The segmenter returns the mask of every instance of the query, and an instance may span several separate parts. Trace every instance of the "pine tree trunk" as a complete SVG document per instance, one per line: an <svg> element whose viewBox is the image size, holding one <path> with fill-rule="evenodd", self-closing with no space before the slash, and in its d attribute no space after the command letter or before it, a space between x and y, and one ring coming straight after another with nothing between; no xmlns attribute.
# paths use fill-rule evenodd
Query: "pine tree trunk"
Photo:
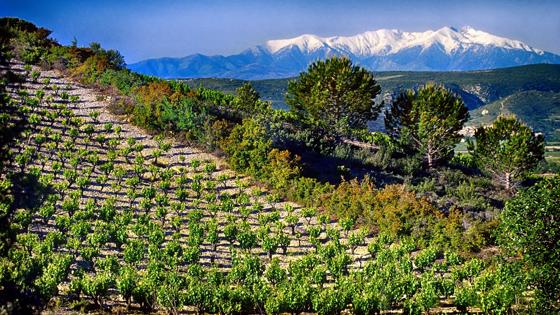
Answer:
<svg viewBox="0 0 560 315"><path fill-rule="evenodd" d="M430 152L429 151L427 155L428 163L428 168L432 168L433 166L433 160L432 156Z"/></svg>
<svg viewBox="0 0 560 315"><path fill-rule="evenodd" d="M430 170L433 166L433 159L432 144L429 142L427 146L426 154L427 156L428 164L428 168L430 168Z"/></svg>

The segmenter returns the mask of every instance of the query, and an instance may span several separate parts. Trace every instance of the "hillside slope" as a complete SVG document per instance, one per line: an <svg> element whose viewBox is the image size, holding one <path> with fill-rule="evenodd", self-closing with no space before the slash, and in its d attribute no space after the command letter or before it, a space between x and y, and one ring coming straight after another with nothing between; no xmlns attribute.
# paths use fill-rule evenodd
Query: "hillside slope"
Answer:
<svg viewBox="0 0 560 315"><path fill-rule="evenodd" d="M556 92L546 92L532 90L528 91L517 92L500 100L490 103L471 112L471 119L468 124L474 126L486 125L492 123L500 114L513 114L518 117L530 126L536 131L544 134L547 141L552 142L560 141L560 93Z"/></svg>

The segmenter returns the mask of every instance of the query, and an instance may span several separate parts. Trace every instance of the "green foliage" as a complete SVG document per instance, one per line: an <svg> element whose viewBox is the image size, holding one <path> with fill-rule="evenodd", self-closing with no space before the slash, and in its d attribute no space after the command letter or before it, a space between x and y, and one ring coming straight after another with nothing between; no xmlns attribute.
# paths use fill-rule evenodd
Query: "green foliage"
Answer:
<svg viewBox="0 0 560 315"><path fill-rule="evenodd" d="M114 50L106 50L102 48L100 44L96 42L90 43L90 48L94 54L101 58L106 59L108 63L110 68L115 69L123 69L126 65L124 58L118 51Z"/></svg>
<svg viewBox="0 0 560 315"><path fill-rule="evenodd" d="M508 191L512 190L516 186L519 179L525 172L535 167L537 163L543 160L544 154L544 138L539 135L535 135L531 129L514 117L507 117L501 116L489 127L482 127L478 128L475 134L475 142L469 145L471 153L478 164L500 184Z"/></svg>
<svg viewBox="0 0 560 315"><path fill-rule="evenodd" d="M346 308L347 304L347 297L344 293L343 288L325 288L318 291L313 297L312 301L313 305L313 309L319 314L323 315L334 314L339 314Z"/></svg>
<svg viewBox="0 0 560 315"><path fill-rule="evenodd" d="M97 305L103 305L103 300L108 294L109 289L114 285L114 277L111 273L105 272L101 272L94 275L85 275L81 280L81 288L83 291L83 293L89 296L94 300Z"/></svg>
<svg viewBox="0 0 560 315"><path fill-rule="evenodd" d="M360 128L365 128L368 120L375 120L383 104L376 104L374 99L380 92L380 87L374 79L372 73L358 66L354 66L348 58L333 57L323 61L317 61L309 66L308 70L300 74L296 81L289 81L286 99L292 111L296 113L302 120L317 126L328 134L336 133L340 135L347 134L349 129Z"/></svg>
<svg viewBox="0 0 560 315"><path fill-rule="evenodd" d="M288 189L295 180L301 176L301 171L300 160L298 156L293 157L288 150L284 150L272 149L268 154L268 163L265 167L264 173L268 177L268 181L271 183L273 188L280 190Z"/></svg>
<svg viewBox="0 0 560 315"><path fill-rule="evenodd" d="M370 210L366 213L365 218L369 223L378 228L381 233L386 233L393 237L408 235L413 235L424 247L430 240L434 241L439 232L437 230L439 227L438 221L443 217L441 213L425 200L417 199L412 192L406 191L404 186L396 185L389 185L377 192L372 202Z"/></svg>
<svg viewBox="0 0 560 315"><path fill-rule="evenodd" d="M263 176L262 172L268 161L268 155L271 149L271 140L269 140L266 131L263 127L259 125L252 119L245 119L243 123L234 127L232 131L222 146L223 150L227 155L230 166L235 170L246 172L257 177Z"/></svg>
<svg viewBox="0 0 560 315"><path fill-rule="evenodd" d="M442 170L418 186L424 192L436 190L452 201L438 207L398 184L376 188L370 178L343 180L336 187L302 175L304 164L287 149L293 142L313 140L315 129L294 130L299 136L284 136L300 126L296 116L270 110L249 85L242 88L237 97L206 89L190 89L184 84L133 75L122 69L118 54L103 51L97 43L88 48L67 47L48 51L40 60L72 67L84 82L111 86L139 104L129 112L137 125L155 131L184 137L208 148L219 143L240 171L246 172L277 190L270 194L255 186L251 195L246 190L253 181L235 177L221 165L184 156L162 160L178 153L162 136L155 137L155 146L145 151L143 140L123 139L120 125L104 122L98 110L83 118L74 117L71 108L79 100L47 79L43 90L35 93L19 90L17 102L7 97L1 99L0 230L0 305L15 305L14 313L39 313L47 306L71 306L98 307L98 311L122 311L105 300L121 295L127 305L148 311L175 313L186 311L227 314L316 312L320 314L401 312L408 313L429 312L452 301L463 312L474 306L489 314L523 311L528 303L534 303L535 311L554 310L557 266L543 258L551 253L539 251L556 235L523 230L514 236L531 234L535 252L512 242L511 254L523 257L491 257L488 264L478 259L464 261L454 250L477 250L487 245L497 222L474 219L454 205L478 203L481 181L456 170ZM400 164L392 160L395 142L381 133L354 132L349 136L386 148L378 162L386 171ZM525 214L540 231L554 231L554 217L535 218ZM356 155L350 144L333 147L329 157L347 159ZM529 196L546 204L546 211L553 213L556 196ZM376 184L400 180L399 176L378 172ZM280 203L285 196L301 202L305 208ZM29 80L38 79L29 64L23 68ZM259 115L238 123L254 110ZM519 204L534 209L537 203L525 202ZM366 242L370 256L360 253ZM372 154L366 148L360 154Z"/></svg>
<svg viewBox="0 0 560 315"><path fill-rule="evenodd" d="M477 167L477 163L475 159L471 154L467 153L456 153L450 161L451 164L455 164L463 167L470 168L475 168Z"/></svg>
<svg viewBox="0 0 560 315"><path fill-rule="evenodd" d="M44 268L42 275L35 280L35 284L38 288L38 292L43 299L48 302L51 298L58 294L58 287L67 276L72 259L73 258L69 255L58 254L53 257L51 262Z"/></svg>
<svg viewBox="0 0 560 315"><path fill-rule="evenodd" d="M125 69L119 70L112 69L108 69L101 74L98 81L102 85L115 87L117 90L126 95L130 95L133 90L146 83L146 78L134 73L129 70Z"/></svg>
<svg viewBox="0 0 560 315"><path fill-rule="evenodd" d="M198 140L203 139L202 128L201 128L209 118L204 111L200 111L200 109L192 99L183 98L177 102L172 103L167 100L163 100L161 106L161 125L163 130L173 130L185 132L187 133L187 139L196 139Z"/></svg>
<svg viewBox="0 0 560 315"><path fill-rule="evenodd" d="M306 206L311 206L316 205L323 195L332 192L333 188L333 185L327 183L325 184L320 182L316 179L302 176L293 180L287 188L286 191L286 195L289 199L303 204Z"/></svg>
<svg viewBox="0 0 560 315"><path fill-rule="evenodd" d="M506 314L511 312L515 303L518 301L526 287L525 278L519 264L515 263L504 262L495 270L485 270L480 276L475 279L474 287L476 288L478 305L484 313Z"/></svg>
<svg viewBox="0 0 560 315"><path fill-rule="evenodd" d="M235 109L247 114L249 116L251 116L258 112L262 112L270 109L270 104L260 100L260 96L259 94L250 83L244 83L241 87L237 88L236 92L237 96L232 104Z"/></svg>
<svg viewBox="0 0 560 315"><path fill-rule="evenodd" d="M433 167L436 163L447 160L452 156L454 147L461 137L458 132L462 129L463 125L468 119L468 110L462 100L444 87L430 84L422 87L416 91L410 90L399 95L385 114L385 125L388 132L393 138L406 148L409 147L421 154L428 167Z"/></svg>
<svg viewBox="0 0 560 315"><path fill-rule="evenodd" d="M29 22L16 18L5 17L0 19L0 30L2 34L0 38L0 43L4 46L10 47L15 57L27 64L36 64L46 55L50 47L52 47L56 43L48 38L51 33L52 32L44 28L39 28Z"/></svg>
<svg viewBox="0 0 560 315"><path fill-rule="evenodd" d="M499 228L499 243L512 256L521 256L522 260L529 269L529 279L537 290L536 307L541 311L559 307L558 302L560 295L560 222L557 217L559 212L560 198L560 177L545 179L528 189L520 192L513 199L509 200L500 216L501 220Z"/></svg>
<svg viewBox="0 0 560 315"><path fill-rule="evenodd" d="M75 67L79 65L81 61L80 57L75 49L71 49L67 47L63 46L52 46L42 60L41 64L50 68L62 70Z"/></svg>
<svg viewBox="0 0 560 315"><path fill-rule="evenodd" d="M324 195L322 204L326 208L328 212L341 218L349 218L356 220L364 216L369 210L374 201L376 191L373 182L367 177L360 182L358 180L354 179L350 181L342 181L331 194Z"/></svg>

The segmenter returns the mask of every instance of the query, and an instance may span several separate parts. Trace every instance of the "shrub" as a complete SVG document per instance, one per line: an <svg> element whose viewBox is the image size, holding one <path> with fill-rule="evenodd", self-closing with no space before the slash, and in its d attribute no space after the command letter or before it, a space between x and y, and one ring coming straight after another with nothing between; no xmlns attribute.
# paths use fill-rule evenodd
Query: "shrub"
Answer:
<svg viewBox="0 0 560 315"><path fill-rule="evenodd" d="M146 78L139 75L128 70L120 70L108 69L101 74L98 81L102 85L115 87L117 90L126 95L130 95L132 91L140 86L146 82Z"/></svg>
<svg viewBox="0 0 560 315"><path fill-rule="evenodd" d="M365 219L373 226L377 227L380 233L386 233L394 237L406 235L411 235L418 239L421 244L432 238L432 230L444 216L427 201L423 199L417 199L414 193L406 190L405 186L401 185L387 185L376 193L369 211L365 213Z"/></svg>
<svg viewBox="0 0 560 315"><path fill-rule="evenodd" d="M227 155L230 166L235 170L243 172L260 178L263 174L263 170L268 162L268 155L271 149L271 141L268 137L266 131L263 127L259 125L252 119L245 119L243 123L234 127L231 133L228 137L222 144L222 149Z"/></svg>
<svg viewBox="0 0 560 315"><path fill-rule="evenodd" d="M560 287L560 220L558 219L560 199L560 177L558 177L543 180L527 190L521 192L507 203L500 217L501 221L499 228L499 244L513 257L521 255L523 262L529 271L531 284L536 288L536 296L535 303L540 312L559 309Z"/></svg>
<svg viewBox="0 0 560 315"><path fill-rule="evenodd" d="M205 112L200 110L200 108L193 99L183 98L175 102L171 102L166 99L161 100L159 107L160 113L156 113L156 117L160 117L157 123L162 130L173 130L186 132L189 135L188 138L195 139L202 139L203 137L202 133L203 131L202 127L208 118Z"/></svg>
<svg viewBox="0 0 560 315"><path fill-rule="evenodd" d="M78 55L74 53L74 50L64 46L53 46L46 55L43 60L47 68L52 68L60 70L64 70L68 68L73 68L79 65L82 60L80 60Z"/></svg>
<svg viewBox="0 0 560 315"><path fill-rule="evenodd" d="M336 187L332 193L324 196L322 204L329 213L337 216L340 218L350 218L355 220L361 217L368 212L370 208L375 201L376 192L373 181L366 177L360 182L356 179L348 181L344 180Z"/></svg>
<svg viewBox="0 0 560 315"><path fill-rule="evenodd" d="M322 183L317 180L313 178L305 177L300 177L293 180L290 185L286 189L286 196L291 200L301 203L305 206L317 206L323 195L331 193L334 189L334 185Z"/></svg>
<svg viewBox="0 0 560 315"><path fill-rule="evenodd" d="M292 157L291 153L287 150L272 149L268 155L268 164L266 165L264 174L266 174L268 180L272 185L276 189L282 190L289 186L294 179L300 176L301 170L301 166L299 165L300 159L298 156Z"/></svg>
<svg viewBox="0 0 560 315"><path fill-rule="evenodd" d="M450 161L451 164L459 165L460 166L473 169L477 167L477 164L475 159L472 154L466 153L456 153Z"/></svg>
<svg viewBox="0 0 560 315"><path fill-rule="evenodd" d="M487 207L487 204L484 197L478 192L474 181L470 180L461 182L457 187L447 187L448 194L457 197L458 201L458 205L464 208L475 209L483 209Z"/></svg>
<svg viewBox="0 0 560 315"><path fill-rule="evenodd" d="M136 100L138 102L134 109L133 114L134 123L142 127L152 130L158 130L162 125L162 104L164 100L171 100L171 96L173 93L169 84L163 81L156 81L140 87L135 91Z"/></svg>
<svg viewBox="0 0 560 315"><path fill-rule="evenodd" d="M233 128L234 124L224 119L212 120L207 114L207 118L204 124L204 133L202 141L207 149L211 151L221 148L228 136L231 132ZM187 133L187 140L195 140L199 136L196 132Z"/></svg>
<svg viewBox="0 0 560 315"><path fill-rule="evenodd" d="M76 75L83 83L88 84L92 84L96 82L98 78L102 75L104 71L110 68L109 60L102 56L97 55L93 55L85 60L85 62L73 70L74 75Z"/></svg>

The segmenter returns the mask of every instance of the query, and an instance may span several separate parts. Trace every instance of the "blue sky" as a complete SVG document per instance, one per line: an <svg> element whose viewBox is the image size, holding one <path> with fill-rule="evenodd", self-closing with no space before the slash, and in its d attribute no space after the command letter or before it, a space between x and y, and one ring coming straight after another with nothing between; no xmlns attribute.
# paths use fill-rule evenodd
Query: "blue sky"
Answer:
<svg viewBox="0 0 560 315"><path fill-rule="evenodd" d="M360 1L356 0L336 1L298 1L292 0L260 1L222 0L192 1L165 0L157 1L108 0L88 1L0 0L0 15L24 18L54 31L53 37L67 45L75 35L79 45L86 45L93 41L99 41L103 47L118 49L129 63L148 58L168 56L178 57L195 53L212 54L232 54L270 39L294 37L308 32L322 36L349 35L381 28L395 28L407 31L421 31L448 26L460 27L467 25L498 35L521 40L532 46L560 54L560 0L508 0L493 1L465 0L461 1L447 0L412 1L408 0Z"/></svg>

